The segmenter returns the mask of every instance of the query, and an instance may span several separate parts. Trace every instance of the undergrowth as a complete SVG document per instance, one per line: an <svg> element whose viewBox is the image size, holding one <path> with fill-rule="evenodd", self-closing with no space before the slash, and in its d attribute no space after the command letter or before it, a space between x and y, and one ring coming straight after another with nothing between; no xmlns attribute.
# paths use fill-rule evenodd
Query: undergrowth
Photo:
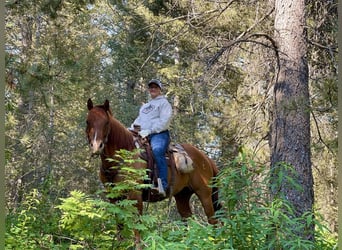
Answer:
<svg viewBox="0 0 342 250"><path fill-rule="evenodd" d="M293 216L294 211L290 204L280 195L271 200L269 196L269 172L266 167L258 166L244 154L242 154L222 169L216 180L216 184L220 190L220 196L223 209L216 214L221 224L214 226L194 216L185 222L178 220L161 223L160 218L165 216L166 211L148 212L141 216L137 212L134 201L124 199L114 204L76 190L72 191L68 197L59 199L59 203L51 203L48 194L34 189L16 211L6 214L6 224L5 249L134 249L133 231L137 229L141 232L143 249L157 250L164 249L182 249L186 250L201 249L337 249L337 236L330 233L319 214L306 213L300 219ZM146 173L127 167L134 159L132 154L125 152L121 152L122 162L122 168L126 174L126 181L113 187L108 186L106 194L111 197L121 197L131 190L146 188L136 180L146 178ZM315 242L302 239L297 232L305 229L310 223L315 223ZM278 174L280 183L286 175ZM117 225L122 225L119 233ZM281 165L284 169L291 166Z"/></svg>

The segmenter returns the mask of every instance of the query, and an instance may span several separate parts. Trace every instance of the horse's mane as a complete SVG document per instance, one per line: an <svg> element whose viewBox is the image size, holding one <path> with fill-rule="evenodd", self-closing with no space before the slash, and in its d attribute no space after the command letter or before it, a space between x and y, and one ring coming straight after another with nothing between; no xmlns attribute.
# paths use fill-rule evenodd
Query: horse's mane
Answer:
<svg viewBox="0 0 342 250"><path fill-rule="evenodd" d="M116 132L112 132L111 135L120 149L122 149L133 150L135 147L132 133L128 131L128 129L120 122L112 116L110 116L110 120L112 121L111 130Z"/></svg>

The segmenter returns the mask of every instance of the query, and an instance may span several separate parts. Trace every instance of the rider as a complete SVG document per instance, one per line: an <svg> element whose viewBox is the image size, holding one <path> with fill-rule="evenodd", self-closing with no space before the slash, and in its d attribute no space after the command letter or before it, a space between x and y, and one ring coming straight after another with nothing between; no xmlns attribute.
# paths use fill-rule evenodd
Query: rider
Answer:
<svg viewBox="0 0 342 250"><path fill-rule="evenodd" d="M168 171L167 166L167 162L165 156L170 140L170 135L168 130L169 126L172 116L172 109L171 105L166 98L162 93L162 89L163 87L161 81L157 79L153 79L148 82L148 87L149 93L151 98L149 102L143 105L140 109L138 117L136 118L131 126L132 130L136 126L140 126L141 128L139 135L144 138L147 137L149 138L155 162L156 162L160 178L162 183L163 189L159 190L161 195L164 196L166 195L165 191L167 190L168 186L167 175Z"/></svg>

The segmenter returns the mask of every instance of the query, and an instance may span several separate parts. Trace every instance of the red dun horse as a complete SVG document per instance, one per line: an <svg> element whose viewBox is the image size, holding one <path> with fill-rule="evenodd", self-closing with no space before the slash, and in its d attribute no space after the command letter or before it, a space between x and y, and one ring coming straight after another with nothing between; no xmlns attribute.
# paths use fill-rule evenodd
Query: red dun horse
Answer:
<svg viewBox="0 0 342 250"><path fill-rule="evenodd" d="M120 170L112 170L113 163L105 159L109 158L114 158L117 150L123 149L131 151L135 149L133 134L123 125L119 121L114 118L110 109L108 100L105 101L103 105L94 106L90 98L87 104L88 109L86 133L91 151L91 153L100 155L102 162L100 169L100 178L103 183L116 183L122 181L119 174ZM192 213L189 202L192 195L196 194L200 201L210 224L216 224L217 220L214 217L215 212L220 208L217 189L209 186L211 182L218 172L218 170L214 162L203 153L195 147L189 144L182 144L185 150L193 161L194 170L186 174L174 171L172 190L171 196L175 197L177 207L178 211L183 218L191 217ZM137 208L140 214L142 214L143 204L143 196L141 191L129 193L127 199L137 200ZM136 168L147 168L147 163L136 162L133 167ZM136 242L140 241L140 236L136 231ZM171 183L171 171L169 166L169 183Z"/></svg>

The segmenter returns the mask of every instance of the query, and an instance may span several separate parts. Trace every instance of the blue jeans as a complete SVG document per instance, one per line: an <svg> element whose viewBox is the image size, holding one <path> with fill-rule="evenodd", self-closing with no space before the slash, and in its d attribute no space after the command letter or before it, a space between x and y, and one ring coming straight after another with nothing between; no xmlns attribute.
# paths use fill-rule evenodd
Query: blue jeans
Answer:
<svg viewBox="0 0 342 250"><path fill-rule="evenodd" d="M168 179L167 181L168 169L167 162L165 156L167 150L170 142L170 136L169 131L165 131L157 134L152 134L149 136L150 140L150 142L153 154L158 170L159 178L161 179L164 190L166 191L166 190L168 186Z"/></svg>

